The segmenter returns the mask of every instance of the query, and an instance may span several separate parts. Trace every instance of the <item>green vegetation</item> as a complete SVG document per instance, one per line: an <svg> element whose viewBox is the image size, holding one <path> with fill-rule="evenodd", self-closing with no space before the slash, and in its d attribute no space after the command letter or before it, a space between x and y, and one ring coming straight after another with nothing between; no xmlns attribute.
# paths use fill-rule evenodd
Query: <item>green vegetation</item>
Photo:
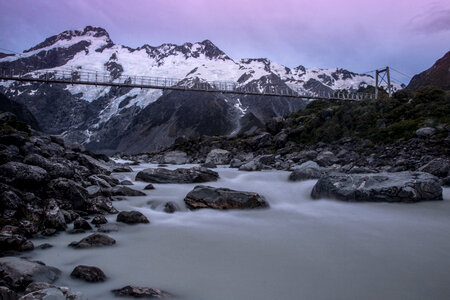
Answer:
<svg viewBox="0 0 450 300"><path fill-rule="evenodd" d="M415 136L415 132L419 127L428 126L438 128L436 138L441 139L446 138L448 134L446 127L450 126L450 93L437 88L425 87L413 94L404 90L395 93L392 98L383 97L383 99L377 100L351 101L340 101L318 100L312 102L303 110L293 115L294 120L293 131L290 136L291 140L304 144L310 144L318 142L331 142L346 137L357 137L370 140L376 143L390 143L400 139L409 139Z"/></svg>

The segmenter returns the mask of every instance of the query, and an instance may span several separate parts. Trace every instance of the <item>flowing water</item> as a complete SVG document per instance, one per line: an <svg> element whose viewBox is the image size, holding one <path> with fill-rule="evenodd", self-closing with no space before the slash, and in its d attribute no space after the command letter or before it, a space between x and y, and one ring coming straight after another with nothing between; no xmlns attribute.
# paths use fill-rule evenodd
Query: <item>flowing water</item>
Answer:
<svg viewBox="0 0 450 300"><path fill-rule="evenodd" d="M243 172L227 168L219 168L220 180L207 185L257 192L265 197L272 208L265 210L241 211L217 211L213 210L185 211L182 198L196 185L192 184L155 184L156 189L148 191L146 197L131 197L113 204L120 210L139 210L149 218L152 224L127 225L121 223L119 232L108 233L117 241L116 246L82 250L66 247L70 242L84 238L87 234L70 235L63 233L51 238L34 240L35 245L46 242L53 244L54 248L31 251L30 256L62 270L63 274L56 284L70 286L92 299L113 299L110 290L130 284L152 287L169 291L180 299L202 300L267 299L450 299L450 188L444 191L444 201L413 204L349 203L327 200L312 200L309 196L315 181L288 182L288 171ZM103 283L88 283L70 278L69 273L79 264L99 266L109 278ZM162 208L167 201L175 202L183 210L172 214L163 213ZM136 166L133 173L117 174L120 178L133 180L137 171L153 165ZM146 183L136 181L133 188L143 189ZM108 221L115 222L115 216L109 216Z"/></svg>

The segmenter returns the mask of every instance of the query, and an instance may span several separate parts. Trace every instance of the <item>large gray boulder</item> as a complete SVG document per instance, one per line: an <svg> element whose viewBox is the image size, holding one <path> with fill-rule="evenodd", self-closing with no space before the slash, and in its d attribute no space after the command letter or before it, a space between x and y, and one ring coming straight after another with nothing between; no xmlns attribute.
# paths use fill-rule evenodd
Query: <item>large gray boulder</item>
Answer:
<svg viewBox="0 0 450 300"><path fill-rule="evenodd" d="M433 136L435 132L435 129L431 127L422 127L415 132L418 137L425 138Z"/></svg>
<svg viewBox="0 0 450 300"><path fill-rule="evenodd" d="M149 298L160 299L172 297L172 295L162 290L146 287L141 287L129 285L118 289L112 290L112 292L115 296L119 297L136 298Z"/></svg>
<svg viewBox="0 0 450 300"><path fill-rule="evenodd" d="M445 159L439 158L437 158L432 160L418 169L418 170L422 172L426 172L440 177L445 177L449 174L450 170L450 161Z"/></svg>
<svg viewBox="0 0 450 300"><path fill-rule="evenodd" d="M292 172L289 177L290 182L291 181L299 181L313 179L318 179L323 175L324 171L322 167L321 167L316 163L312 161L308 161L298 166L294 166Z"/></svg>
<svg viewBox="0 0 450 300"><path fill-rule="evenodd" d="M177 164L175 165L181 164L185 164L188 162L188 158L186 153L181 151L171 151L166 153L165 153L162 159L161 163L168 164Z"/></svg>
<svg viewBox="0 0 450 300"><path fill-rule="evenodd" d="M116 242L115 240L107 235L100 233L95 233L77 242L73 242L68 245L71 247L80 249L85 248L99 247L108 246L114 245Z"/></svg>
<svg viewBox="0 0 450 300"><path fill-rule="evenodd" d="M29 292L25 292L25 295L18 299L20 300L87 300L87 298L83 296L82 292L76 292L67 287L59 287L51 285L46 285L42 283L38 283L38 285L32 286L35 284L31 284L27 289L31 286L33 290Z"/></svg>
<svg viewBox="0 0 450 300"><path fill-rule="evenodd" d="M94 266L78 265L79 266L75 267L71 274L71 277L77 278L89 282L99 282L104 281L106 280L106 276L103 271L99 268Z"/></svg>
<svg viewBox="0 0 450 300"><path fill-rule="evenodd" d="M263 197L256 193L239 191L223 188L215 188L215 187L199 185L186 195L184 201L187 207L192 210L204 208L219 209L219 210L236 209L242 209L265 208L269 206Z"/></svg>
<svg viewBox="0 0 450 300"><path fill-rule="evenodd" d="M200 167L194 167L189 169L181 168L175 170L171 170L163 168L151 168L140 171L136 176L136 181L142 181L152 183L198 183L211 181L215 181L219 178L218 173L206 168Z"/></svg>
<svg viewBox="0 0 450 300"><path fill-rule="evenodd" d="M438 178L430 174L422 172L407 172L387 173L355 174L332 173L325 175L318 180L311 193L312 199L325 198L334 198L339 200L361 202L365 201L370 202L416 202L423 201L442 200L442 187L440 186Z"/></svg>
<svg viewBox="0 0 450 300"><path fill-rule="evenodd" d="M229 164L231 159L231 154L229 151L222 149L212 149L208 154L206 158L205 163L210 163L214 164L219 165Z"/></svg>
<svg viewBox="0 0 450 300"><path fill-rule="evenodd" d="M41 168L42 167L28 165L18 162L9 162L0 166L0 180L6 183L13 185L17 187L22 187L26 186L31 187L40 185L45 182L48 178L48 172Z"/></svg>
<svg viewBox="0 0 450 300"><path fill-rule="evenodd" d="M61 272L57 268L51 267L39 262L30 261L26 259L15 257L0 257L0 285L6 286L15 291L23 291L32 282L43 282L52 283L57 280Z"/></svg>
<svg viewBox="0 0 450 300"><path fill-rule="evenodd" d="M117 216L117 222L122 222L128 224L135 224L142 223L146 224L150 223L147 217L140 212L138 211L121 211Z"/></svg>

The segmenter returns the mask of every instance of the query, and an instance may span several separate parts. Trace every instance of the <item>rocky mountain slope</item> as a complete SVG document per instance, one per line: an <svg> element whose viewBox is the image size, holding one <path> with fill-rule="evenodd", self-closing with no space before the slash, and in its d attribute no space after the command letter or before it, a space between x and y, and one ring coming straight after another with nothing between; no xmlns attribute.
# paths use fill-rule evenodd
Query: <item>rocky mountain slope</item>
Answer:
<svg viewBox="0 0 450 300"><path fill-rule="evenodd" d="M407 87L407 89L415 91L422 87L427 86L437 87L446 90L450 90L450 50L443 57L436 61L434 65L430 68L414 76L411 80Z"/></svg>
<svg viewBox="0 0 450 300"><path fill-rule="evenodd" d="M163 92L159 90L85 86L79 85L58 85L35 83L1 82L0 91L15 101L25 104L36 118L44 131L53 134L61 134L69 141L82 143L89 149L110 153L118 151L133 152L151 151L169 145L179 136L227 135L254 130L271 118L295 112L305 106L305 101L297 99L285 99L270 97L239 96L205 93ZM209 41L179 45L165 44L155 47L147 45L134 49L115 44L104 29L89 26L81 30L69 31L53 36L20 54L0 57L0 68L26 73L41 70L89 71L108 74L114 78L121 75L157 76L180 79L186 82L200 81L204 82L225 81L235 82L240 86L252 86L261 90L269 86L276 85L315 95L320 92L345 89L354 91L374 84L374 79L367 75L359 75L343 69L325 69L298 67L292 69L266 59L243 59L236 62ZM211 124L204 120L215 120Z"/></svg>

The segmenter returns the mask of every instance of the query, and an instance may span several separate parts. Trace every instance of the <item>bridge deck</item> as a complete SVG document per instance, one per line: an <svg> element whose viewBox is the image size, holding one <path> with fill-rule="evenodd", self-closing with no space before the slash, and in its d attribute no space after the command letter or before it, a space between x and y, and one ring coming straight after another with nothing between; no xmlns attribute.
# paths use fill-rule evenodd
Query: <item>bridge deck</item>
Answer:
<svg viewBox="0 0 450 300"><path fill-rule="evenodd" d="M37 71L26 73L15 73L11 70L4 70L0 72L0 80L26 82L34 82L64 84L74 84L98 86L151 89L174 90L185 91L208 92L232 94L264 96L315 99L348 100L375 99L375 95L364 93L347 93L341 92L310 94L301 93L288 87L270 86L261 91L255 87L241 86L234 82L219 81L203 82L189 82L182 80L172 78L140 76L125 76L125 75L113 77L108 74L90 72L70 71Z"/></svg>

